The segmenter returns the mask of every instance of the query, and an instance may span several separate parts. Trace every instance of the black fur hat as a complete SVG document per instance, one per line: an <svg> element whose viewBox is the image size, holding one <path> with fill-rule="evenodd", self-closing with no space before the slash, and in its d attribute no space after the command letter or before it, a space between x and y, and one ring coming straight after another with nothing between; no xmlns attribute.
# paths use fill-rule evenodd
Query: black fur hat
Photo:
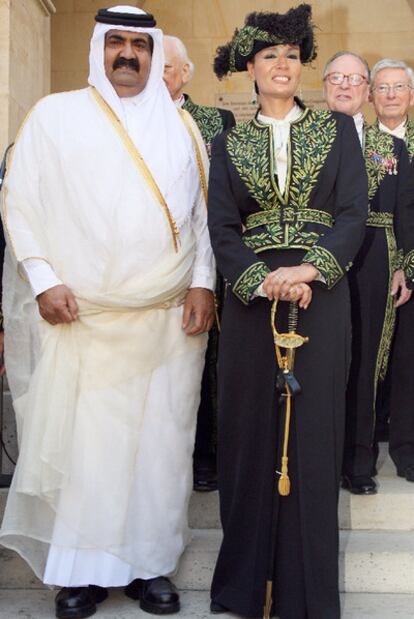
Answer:
<svg viewBox="0 0 414 619"><path fill-rule="evenodd" d="M302 63L308 63L316 58L316 50L314 39L313 25L311 19L312 10L310 4L303 4L291 9L285 14L266 12L254 12L247 15L244 27L240 30L236 29L232 39L229 43L218 48L216 57L214 61L214 71L219 79L230 73L247 70L247 62L251 60L257 52L267 47L279 44L294 44L300 46L300 58Z"/></svg>

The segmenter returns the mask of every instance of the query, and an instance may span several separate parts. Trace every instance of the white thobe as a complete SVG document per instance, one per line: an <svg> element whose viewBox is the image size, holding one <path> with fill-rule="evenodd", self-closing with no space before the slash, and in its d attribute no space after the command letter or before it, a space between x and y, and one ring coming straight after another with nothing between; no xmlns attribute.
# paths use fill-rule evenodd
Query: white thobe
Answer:
<svg viewBox="0 0 414 619"><path fill-rule="evenodd" d="M214 266L206 224L206 207L196 173L187 216L178 220L179 251L173 249L171 225L119 137L87 90L50 96L40 103L27 121L17 141L5 187L4 223L15 255L9 262L35 269L42 263L50 270L37 279L55 277L73 290L81 311L77 322L53 327L40 320L28 283L18 282L5 300L6 335L19 345L8 347L9 367L19 369L15 356L27 361L30 351L24 350L22 333L29 323L42 344L32 359L32 376L27 387L26 376L10 377L18 425L20 453L0 533L0 542L20 553L44 582L60 586L125 585L135 577L148 578L173 573L188 539L187 508L192 485L192 450L207 336L187 337L181 329L183 295L190 286L214 287ZM127 121L133 138L133 100L126 104ZM15 297L14 291L21 290L23 302Z"/></svg>
<svg viewBox="0 0 414 619"><path fill-rule="evenodd" d="M208 254L210 250L210 245L208 236L203 233L204 220L199 218L194 218L193 227L197 240L197 256L193 270L193 275L191 287L199 287L211 289L212 285L211 271L208 266L209 262ZM42 260L32 259L25 260L22 264L23 269L29 281L33 294L35 297L50 288L63 283L58 277L50 265ZM121 98L126 120L126 126L129 134L135 143L138 130L136 121L137 113L137 97ZM181 108L185 101L184 96L175 104Z"/></svg>

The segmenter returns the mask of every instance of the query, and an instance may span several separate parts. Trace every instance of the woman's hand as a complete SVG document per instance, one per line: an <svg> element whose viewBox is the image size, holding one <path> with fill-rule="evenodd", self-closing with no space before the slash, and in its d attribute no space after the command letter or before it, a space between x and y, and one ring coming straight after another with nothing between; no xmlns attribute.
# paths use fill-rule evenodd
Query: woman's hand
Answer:
<svg viewBox="0 0 414 619"><path fill-rule="evenodd" d="M311 288L307 284L315 280L319 275L319 271L311 264L304 263L300 265L291 267L281 267L267 275L263 283L263 289L266 295L269 300L278 299L288 301L298 301L300 307L306 309L311 302L312 294Z"/></svg>
<svg viewBox="0 0 414 619"><path fill-rule="evenodd" d="M311 302L312 298L312 290L310 286L306 283L302 282L293 286L292 287L287 298L283 298L282 300L290 301L294 301L298 302L299 307L303 309L307 309Z"/></svg>
<svg viewBox="0 0 414 619"><path fill-rule="evenodd" d="M395 309L406 303L411 297L412 292L407 288L405 278L404 272L401 268L394 273L392 281L391 291L391 295L395 297Z"/></svg>

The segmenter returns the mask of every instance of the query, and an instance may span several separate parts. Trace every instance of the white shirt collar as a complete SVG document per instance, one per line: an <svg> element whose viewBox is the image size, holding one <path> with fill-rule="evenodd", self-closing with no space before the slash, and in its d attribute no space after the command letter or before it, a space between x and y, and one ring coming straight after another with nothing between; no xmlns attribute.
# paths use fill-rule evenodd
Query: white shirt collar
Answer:
<svg viewBox="0 0 414 619"><path fill-rule="evenodd" d="M182 94L179 99L174 100L174 103L177 108L182 108L185 102L185 98L183 94Z"/></svg>
<svg viewBox="0 0 414 619"><path fill-rule="evenodd" d="M284 123L290 123L298 119L303 113L303 109L295 103L294 105L287 115L282 119L276 119L272 117L264 115L260 113L258 115L258 120L266 124L272 124L276 125Z"/></svg>
<svg viewBox="0 0 414 619"><path fill-rule="evenodd" d="M385 125L380 121L379 122L379 129L384 132L393 135L393 136L404 140L405 138L406 129L407 123L408 118L405 118L403 122L395 128L391 129Z"/></svg>
<svg viewBox="0 0 414 619"><path fill-rule="evenodd" d="M353 116L353 118L358 135L361 146L362 146L363 142L363 131L365 119L361 111Z"/></svg>

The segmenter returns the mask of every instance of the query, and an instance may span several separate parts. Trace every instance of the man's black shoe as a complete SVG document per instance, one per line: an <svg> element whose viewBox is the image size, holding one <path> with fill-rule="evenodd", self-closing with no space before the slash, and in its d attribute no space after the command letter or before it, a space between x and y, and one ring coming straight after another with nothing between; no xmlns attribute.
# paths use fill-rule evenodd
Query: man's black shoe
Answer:
<svg viewBox="0 0 414 619"><path fill-rule="evenodd" d="M194 483L193 487L195 491L200 492L209 492L217 490L218 486L217 479L217 473L214 469L203 468L205 469L194 469Z"/></svg>
<svg viewBox="0 0 414 619"><path fill-rule="evenodd" d="M401 477L405 477L406 480L410 482L414 482L414 465L410 465L404 469L397 469L397 475Z"/></svg>
<svg viewBox="0 0 414 619"><path fill-rule="evenodd" d="M200 492L208 492L217 490L218 485L217 482L216 455L209 457L202 457L194 458L193 469L194 484L193 485L194 490Z"/></svg>
<svg viewBox="0 0 414 619"><path fill-rule="evenodd" d="M342 483L342 487L350 491L351 493L359 495L372 495L377 493L377 486L375 481L372 477L366 476L343 476Z"/></svg>
<svg viewBox="0 0 414 619"><path fill-rule="evenodd" d="M215 602L212 600L210 604L210 609L211 613L216 614L221 614L229 611L230 610L226 607L217 602Z"/></svg>
<svg viewBox="0 0 414 619"><path fill-rule="evenodd" d="M135 600L140 600L140 608L148 613L157 614L167 614L179 612L180 608L179 594L176 588L167 577L159 577L147 580L139 579L135 579L124 589L127 596Z"/></svg>
<svg viewBox="0 0 414 619"><path fill-rule="evenodd" d="M57 594L55 599L56 615L57 619L83 619L92 616L96 611L96 604L102 602L108 596L107 589L91 585L88 587L64 587Z"/></svg>

